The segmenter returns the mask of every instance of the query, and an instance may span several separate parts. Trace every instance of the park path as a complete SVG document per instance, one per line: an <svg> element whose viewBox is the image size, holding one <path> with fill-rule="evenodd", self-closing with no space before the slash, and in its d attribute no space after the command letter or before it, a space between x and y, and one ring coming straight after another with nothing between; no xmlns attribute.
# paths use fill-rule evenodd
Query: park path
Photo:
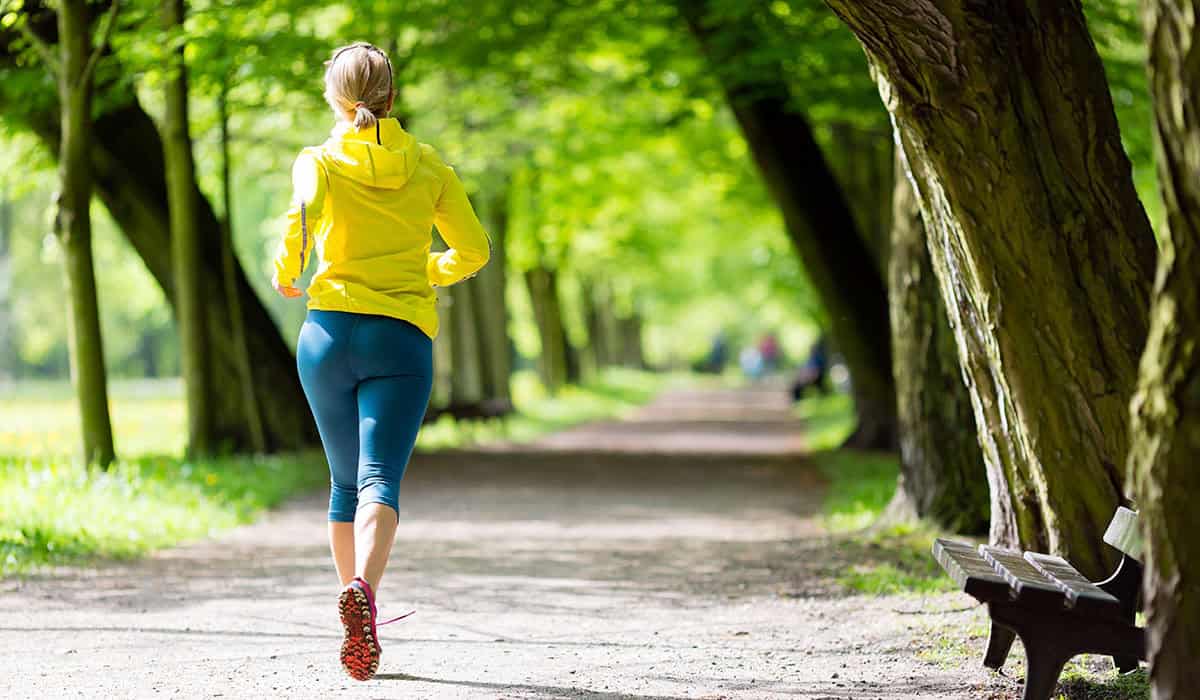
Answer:
<svg viewBox="0 0 1200 700"><path fill-rule="evenodd" d="M946 668L917 659L917 650L930 647L934 629L981 624L979 610L964 610L962 596L851 596L835 582L854 552L850 542L823 534L818 517L824 481L804 460L796 425L780 390L759 389L672 390L624 420L581 426L527 446L415 456L403 486L401 528L381 597L383 615L418 609L412 620L383 629L384 654L378 679L361 684L344 677L337 663L336 587L324 540L324 498L307 498L217 539L165 551L140 562L61 571L33 581L0 583L0 697L365 698L648 698L912 698L1009 697L1013 687L970 668Z"/></svg>

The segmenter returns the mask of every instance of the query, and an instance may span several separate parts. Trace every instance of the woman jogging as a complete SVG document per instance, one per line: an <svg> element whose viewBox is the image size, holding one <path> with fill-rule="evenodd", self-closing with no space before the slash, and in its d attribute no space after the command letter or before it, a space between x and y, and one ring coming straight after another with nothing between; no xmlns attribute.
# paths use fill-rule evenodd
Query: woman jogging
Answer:
<svg viewBox="0 0 1200 700"><path fill-rule="evenodd" d="M273 287L286 298L303 295L295 285L311 257L320 261L308 288L308 315L299 333L297 360L302 385L317 425L332 475L328 530L333 560L343 587L337 604L345 633L340 656L343 667L356 680L370 680L379 666L380 650L376 616L376 596L397 529L399 489L430 395L432 383L432 340L438 329L435 287L449 285L475 274L489 260L489 241L471 206L462 183L431 147L419 143L388 116L395 96L391 63L383 51L367 43L357 43L336 50L326 65L324 95L338 121L326 143L302 150L293 167L294 196L285 235L274 263ZM440 253L429 252L434 224L450 249Z"/></svg>

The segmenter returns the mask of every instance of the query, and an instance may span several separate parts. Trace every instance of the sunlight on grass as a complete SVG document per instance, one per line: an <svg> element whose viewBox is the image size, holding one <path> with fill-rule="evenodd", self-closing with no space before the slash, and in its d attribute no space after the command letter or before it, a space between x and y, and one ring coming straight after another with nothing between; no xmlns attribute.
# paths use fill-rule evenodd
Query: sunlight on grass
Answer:
<svg viewBox="0 0 1200 700"><path fill-rule="evenodd" d="M18 455L26 457L74 456L80 449L79 415L73 391L68 383L60 381L23 381L0 386L0 455ZM109 383L110 409L116 448L119 455L182 455L184 447L185 419L182 385L178 379L154 379L150 380L116 380Z"/></svg>
<svg viewBox="0 0 1200 700"><path fill-rule="evenodd" d="M27 571L38 565L61 563L88 556L123 558L207 535L246 522L295 493L315 488L328 481L327 470L318 454L300 456L220 459L186 462L171 458L150 458L116 463L106 473L94 468L86 469L66 459L0 458L0 576Z"/></svg>
<svg viewBox="0 0 1200 700"><path fill-rule="evenodd" d="M843 393L832 393L827 395L816 395L805 398L796 404L794 412L804 423L805 444L809 450L815 452L836 449L848 438L855 428L855 416L851 396Z"/></svg>

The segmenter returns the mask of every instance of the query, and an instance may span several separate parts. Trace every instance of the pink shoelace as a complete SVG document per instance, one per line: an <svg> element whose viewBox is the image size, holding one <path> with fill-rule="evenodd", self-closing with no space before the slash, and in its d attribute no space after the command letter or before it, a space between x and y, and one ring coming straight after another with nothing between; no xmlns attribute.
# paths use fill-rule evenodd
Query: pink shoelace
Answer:
<svg viewBox="0 0 1200 700"><path fill-rule="evenodd" d="M366 595L369 603L373 619L377 618L377 610L373 591L369 583L362 579L357 577L353 580L358 582ZM385 621L374 621L375 627L386 625L406 619L415 613L415 609L399 616Z"/></svg>

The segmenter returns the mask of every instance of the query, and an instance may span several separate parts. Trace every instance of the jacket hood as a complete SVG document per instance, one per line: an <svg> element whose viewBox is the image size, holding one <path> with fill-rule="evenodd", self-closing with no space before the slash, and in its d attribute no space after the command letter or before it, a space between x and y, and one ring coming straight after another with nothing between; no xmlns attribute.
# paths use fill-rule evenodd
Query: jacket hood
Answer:
<svg viewBox="0 0 1200 700"><path fill-rule="evenodd" d="M324 149L326 153L325 164L328 170L367 186L389 189L396 189L404 186L412 176L419 164L421 152L419 142L403 129L397 119L387 118L378 121L376 126L357 130L349 123L341 122L333 129Z"/></svg>

